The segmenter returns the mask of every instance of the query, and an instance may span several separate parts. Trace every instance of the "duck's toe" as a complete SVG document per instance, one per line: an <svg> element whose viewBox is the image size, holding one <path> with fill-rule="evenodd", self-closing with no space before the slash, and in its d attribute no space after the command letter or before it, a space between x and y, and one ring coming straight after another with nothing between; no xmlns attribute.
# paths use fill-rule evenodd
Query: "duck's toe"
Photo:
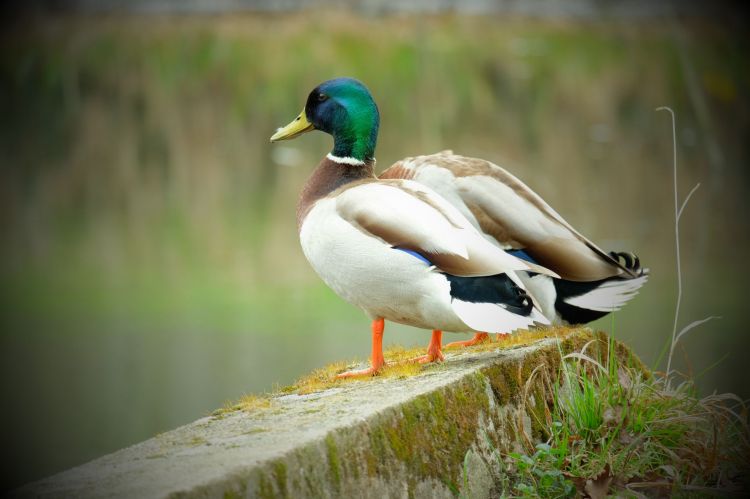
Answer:
<svg viewBox="0 0 750 499"><path fill-rule="evenodd" d="M471 346L489 341L490 341L489 334L484 332L477 332L471 340L452 342L446 345L446 348L465 347Z"/></svg>
<svg viewBox="0 0 750 499"><path fill-rule="evenodd" d="M440 351L434 352L428 352L428 353L412 360L422 364L434 362L441 362L445 360L444 354Z"/></svg>
<svg viewBox="0 0 750 499"><path fill-rule="evenodd" d="M336 375L335 378L337 379L341 379L357 377L366 377L375 376L379 374L382 370L385 364L378 366L372 366L368 368L357 370L347 371Z"/></svg>
<svg viewBox="0 0 750 499"><path fill-rule="evenodd" d="M378 318L373 321L371 326L372 334L372 345L371 366L365 369L349 371L335 375L337 379L356 377L375 376L384 368L385 364L382 348L382 344L384 328L384 318Z"/></svg>
<svg viewBox="0 0 750 499"><path fill-rule="evenodd" d="M433 330L431 339L426 354L410 360L410 362L428 363L435 362L441 362L445 360L442 350L442 331L438 330Z"/></svg>

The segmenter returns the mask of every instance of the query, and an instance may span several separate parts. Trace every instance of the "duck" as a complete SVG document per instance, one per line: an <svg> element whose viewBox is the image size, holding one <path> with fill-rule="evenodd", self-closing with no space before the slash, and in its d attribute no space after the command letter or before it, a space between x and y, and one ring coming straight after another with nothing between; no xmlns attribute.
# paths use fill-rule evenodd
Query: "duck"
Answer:
<svg viewBox="0 0 750 499"><path fill-rule="evenodd" d="M382 345L385 320L433 331L426 354L414 360L425 363L443 361L442 332L504 332L550 324L518 274L560 277L554 271L506 251L491 242L452 204L428 186L407 178L378 178L374 173L375 155L380 119L378 108L368 88L355 78L343 77L322 82L310 92L300 115L270 136L270 142L292 139L315 129L333 136L333 148L319 163L303 186L296 209L297 228L303 253L319 277L341 298L362 310L371 320L371 354L369 367L338 374L340 378L376 375L385 367Z"/></svg>
<svg viewBox="0 0 750 499"><path fill-rule="evenodd" d="M458 155L448 150L439 153L406 158L396 162L378 176L382 179L409 179L429 187L451 203L490 243L511 254L554 271L560 277L522 272L518 274L528 291L535 296L543 314L553 324L585 324L620 309L635 296L648 279L649 270L642 267L638 255L624 251L605 251L580 233L535 192L507 170L487 160ZM488 333L477 332L472 339L453 343L446 346L466 346L489 340Z"/></svg>

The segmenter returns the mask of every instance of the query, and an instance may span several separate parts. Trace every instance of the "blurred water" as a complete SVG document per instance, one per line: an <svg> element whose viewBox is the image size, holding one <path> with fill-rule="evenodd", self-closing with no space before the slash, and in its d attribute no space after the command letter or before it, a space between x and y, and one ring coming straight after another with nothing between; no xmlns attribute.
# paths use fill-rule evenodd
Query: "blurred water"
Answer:
<svg viewBox="0 0 750 499"><path fill-rule="evenodd" d="M12 460L2 472L5 488L82 462L192 420L247 392L268 391L330 361L369 355L368 319L327 290L303 260L294 223L295 200L306 176L330 146L330 139L319 132L275 148L266 142L271 133L298 113L310 88L331 76L352 75L369 84L383 114L378 154L381 169L401 157L446 149L495 161L514 171L579 229L607 249L636 251L652 272L652 279L632 305L594 325L616 334L651 364L671 332L675 294L671 138L669 118L653 108L668 104L677 110L681 193L702 182L682 220L684 289L682 324L714 314L724 317L692 332L676 355L677 367L695 374L727 355L720 365L699 380L702 391L732 391L750 397L744 369L748 239L747 98L746 40L699 25L665 29L661 25L548 23L465 17L361 19L310 14L305 17L127 18L45 20L3 34L0 51L1 93L12 98L0 101L0 227L4 242L0 263L2 322L0 341L3 447ZM426 344L429 332L388 325L385 343Z"/></svg>

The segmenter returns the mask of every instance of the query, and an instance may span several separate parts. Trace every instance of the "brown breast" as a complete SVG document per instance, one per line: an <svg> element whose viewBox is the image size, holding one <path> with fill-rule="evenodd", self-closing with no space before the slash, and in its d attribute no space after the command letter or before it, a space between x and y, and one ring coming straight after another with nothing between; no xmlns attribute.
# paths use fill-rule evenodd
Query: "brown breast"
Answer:
<svg viewBox="0 0 750 499"><path fill-rule="evenodd" d="M373 171L374 162L368 161L361 165L340 164L325 156L308 179L301 192L297 207L296 215L298 230L300 229L304 219L316 201L333 193L339 189L353 182L375 179Z"/></svg>

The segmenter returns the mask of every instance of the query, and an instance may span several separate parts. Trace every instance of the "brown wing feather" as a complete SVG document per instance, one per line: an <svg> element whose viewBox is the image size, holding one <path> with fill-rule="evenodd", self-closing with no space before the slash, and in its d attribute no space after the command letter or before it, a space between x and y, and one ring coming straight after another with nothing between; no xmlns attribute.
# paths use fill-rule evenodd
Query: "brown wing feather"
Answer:
<svg viewBox="0 0 750 499"><path fill-rule="evenodd" d="M485 240L457 210L446 201L418 184L405 181L382 181L377 183L361 184L338 194L336 208L342 218L366 233L379 238L391 246L407 249L423 254L440 270L458 276L487 276L515 270L533 271L557 277L555 273L506 254Z"/></svg>
<svg viewBox="0 0 750 499"><path fill-rule="evenodd" d="M393 178L412 178L417 181L423 181L422 169L431 165L446 169L457 178L464 178L484 176L494 179L508 187L545 221L559 233L542 235L523 230L523 220L506 220L497 216L466 192L456 191L476 220L482 231L496 239L502 246L524 250L542 265L554 271L566 279L578 281L596 280L624 274L636 277L632 271L613 258L576 230L540 197L520 180L499 166L485 160L454 155L447 150L433 155L408 158L398 162L381 174Z"/></svg>
<svg viewBox="0 0 750 499"><path fill-rule="evenodd" d="M480 164L484 163L491 176L509 186L520 196L526 199L550 220L555 222L569 231L573 238L569 239L551 238L531 244L526 249L529 254L543 265L548 267L557 272L566 279L577 281L598 280L626 273L634 277L638 277L631 270L624 266L574 228L535 192L517 178L502 168L484 160L478 160Z"/></svg>

